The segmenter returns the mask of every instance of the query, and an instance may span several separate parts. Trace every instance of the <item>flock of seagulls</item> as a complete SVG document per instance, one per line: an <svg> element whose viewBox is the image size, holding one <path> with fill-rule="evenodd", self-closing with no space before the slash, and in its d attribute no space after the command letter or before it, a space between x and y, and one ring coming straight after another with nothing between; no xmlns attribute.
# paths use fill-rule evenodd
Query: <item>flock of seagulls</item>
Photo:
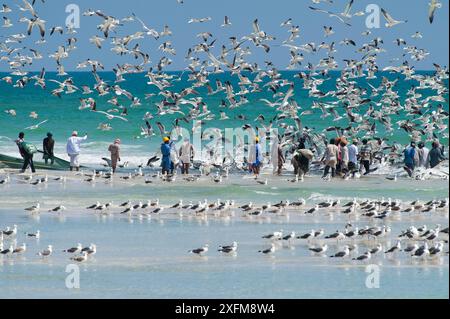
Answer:
<svg viewBox="0 0 450 319"><path fill-rule="evenodd" d="M212 202L206 200L186 203L181 200L173 204L163 205L159 199L135 202L129 200L118 204L97 202L85 207L86 210L105 215L127 216L131 219L139 219L157 217L163 214L181 217L206 219L211 218L231 218L239 215L242 219L254 220L293 214L306 216L313 214L327 215L342 214L349 218L344 229L327 233L323 228L302 232L291 231L287 233L281 230L263 235L262 239L267 240L270 246L257 252L266 255L272 255L281 247L294 245L300 243L306 246L313 256L321 256L333 258L346 258L357 261L363 261L371 259L378 255L389 255L394 256L402 252L414 258L424 260L449 254L445 247L448 243L448 227L444 228L439 224L432 227L426 225L408 227L394 237L396 243L392 246L385 245L392 236L391 227L385 221L390 220L391 222L419 215L438 214L448 214L449 199L424 201L416 200L408 202L383 198L379 200L360 200L356 198L345 203L338 200L330 199L314 204L313 208L308 208L306 199L301 198L293 201L285 200L273 204L269 203L257 205L252 202L240 205L233 200L222 201L218 199ZM28 248L25 243L19 246L6 243L16 239L18 232L17 225L7 227L0 232L0 255L10 257L24 254ZM61 252L71 255L70 259L79 262L86 261L97 252L95 243L85 248L80 243ZM217 251L223 254L237 255L238 242L234 241L230 244L218 246ZM62 209L43 209L39 203L23 209L31 214L40 214L41 210L62 213ZM189 253L205 257L209 250L209 243L188 251ZM53 244L36 254L47 258L53 254ZM38 229L35 233L24 233L27 239L40 240L41 234ZM350 221L367 221L367 225L358 227ZM369 248L362 254L357 254L360 244ZM334 253L327 255L331 246L337 246ZM376 220L382 221L383 225L373 225Z"/></svg>
<svg viewBox="0 0 450 319"><path fill-rule="evenodd" d="M17 242L18 225L13 225L12 227L8 226L4 229L0 231L0 257L12 258L15 256L23 256L27 251L27 243L24 243L18 246L13 244ZM61 251L70 255L70 260L73 260L77 262L84 262L91 256L95 255L97 251L97 247L94 243L84 248L80 242L75 246ZM35 254L43 258L47 258L53 255L54 251L53 245L49 245L45 248ZM39 230L34 233L24 233L27 240L28 239L32 239L37 241L41 238L41 234Z"/></svg>
<svg viewBox="0 0 450 319"><path fill-rule="evenodd" d="M261 237L270 241L270 247L257 251L262 254L271 255L280 247L279 242L287 242L290 246L294 244L295 240L306 240L308 249L314 256L322 256L332 258L347 258L356 261L365 261L376 257L376 255L389 255L393 256L402 252L414 259L426 260L428 258L435 258L449 254L444 249L445 244L448 244L448 227L441 230L441 226L437 225L434 229L427 229L427 225L417 228L413 225L397 236L397 241L395 245L386 249L380 241L386 238L391 231L389 227L367 226L361 229L355 228L350 224L347 224L343 232L340 231L324 236L325 242L320 244L321 238L324 234L324 230L312 231L299 236L293 231L286 235L283 234L283 230L273 232ZM342 248L331 255L327 256L326 254L330 245L330 240L334 240L344 242L348 242ZM219 247L218 251L229 254L236 254L238 245L234 241L231 245ZM189 253L205 256L208 251L209 244L206 244L201 247L196 249L190 250ZM353 253L358 251L358 243L362 243L366 246L373 247L363 253L352 257Z"/></svg>
<svg viewBox="0 0 450 319"><path fill-rule="evenodd" d="M367 241L374 247L362 254L351 259L361 261L370 259L379 254L396 254L401 252L405 252L414 258L438 257L445 254L448 255L448 250L444 252L444 245L448 243L448 227L442 230L439 224L433 229L428 229L426 225L418 228L413 225L398 235L396 244L385 251L383 245L377 241L381 238L385 237L391 230L387 227L371 227L367 226L363 229L353 228L352 224L347 224L345 228L345 232L338 231L329 235L324 236L325 239L334 239L342 241L350 240L351 244L344 245L342 249L329 256L331 258L351 258L352 252L357 250L358 246L357 241L363 241L367 245ZM312 231L296 237L295 231L283 236L283 230L276 231L261 237L270 241L270 247L257 252L264 254L273 254L278 248L277 241L283 241L288 242L290 246L296 239L308 241L308 250L315 255L321 255L325 256L329 247L328 243L318 245L317 242L324 234L323 228L319 231ZM4 249L4 242L15 238L17 231L17 224L12 228L8 227L1 231L0 242L0 256L4 256L23 255L27 249L26 243L15 247L11 244L8 248ZM71 255L70 259L79 262L87 261L89 256L95 255L97 251L96 244L91 244L84 248L79 242L76 246L61 251ZM222 253L236 255L238 244L235 240L232 244L228 245L219 246L217 250ZM206 255L210 246L206 244L199 248L189 250L188 253L196 254L202 256ZM38 252L37 255L43 257L50 257L53 253L53 245L48 245L46 249ZM35 233L25 233L28 238L40 239L39 230ZM402 249L402 240L408 244ZM439 238L442 234L446 239Z"/></svg>
<svg viewBox="0 0 450 319"><path fill-rule="evenodd" d="M385 40L379 37L361 43L349 38L339 38L332 24L336 22L353 28L351 20L364 15L364 11L355 9L356 3L351 0L342 8L333 1L312 1L315 6L308 6L312 14L325 14L330 16L322 30L327 41L300 43L304 30L290 17L279 25L288 32L288 38L280 40L264 29L263 22L256 17L245 34L232 36L224 43L205 27L215 23L211 17L191 18L186 23L205 26L185 55L187 66L181 75L166 72L177 52L170 38L174 34L167 23L161 31L151 26L142 18L133 13L123 18L114 17L101 10L89 9L83 13L83 17L97 21L97 34L93 34L88 41L96 50L109 51L117 55L117 59L127 59L124 63L118 62L112 70L116 76L113 83L103 78L104 64L100 60L87 59L78 63L77 70L89 70L96 84L75 83L75 79L64 71L64 62L75 54L78 42L77 31L71 26L50 25L39 12L47 3L23 0L17 9L4 4L0 12L3 16L3 29L8 30L17 22L8 17L17 11L21 16L17 23L27 25L23 33L2 35L0 46L0 62L8 65L11 73L0 80L19 89L34 85L60 98L75 93L80 95L80 111L92 112L92 116L108 120L99 124L98 129L104 131L112 130L114 121L129 122L128 112L138 112L144 97L123 87L128 75L144 74L150 93L145 93L145 100L150 99L150 110L146 110L138 137L150 138L158 133L162 136L171 131L160 121L164 116L177 115L171 126L178 131L185 124L198 130L200 124L218 119L202 97L204 93L219 100L220 120L240 120L244 130L256 129L263 139L270 139L270 128L277 127L284 131L279 137L286 153L292 152L300 137L305 138L317 158L321 157L328 142L326 134L330 133L342 136L362 135L374 141L381 141L381 152L374 160L381 162L401 161L403 146L387 141L395 129L406 132L411 138L429 141L448 138L448 114L443 105L448 90L444 82L448 77L448 68L433 63L434 73L417 73L411 62L425 60L430 53L419 45L422 35L418 31L407 40L400 38L392 39L401 50L395 64L383 67L378 65L377 59L388 51L383 47ZM244 112L233 118L226 111L249 105L251 97L263 94L259 101L273 112L273 117L258 116L256 125L248 122ZM289 70L304 69L291 77L285 77L268 57L273 46L285 47ZM56 78L48 79L45 68L37 75L29 76L27 69L39 59L52 59L58 71ZM226 166L233 165L237 157L230 153L222 154L221 148L210 146L210 159L201 159L210 164ZM321 111L321 119L331 118L333 124L322 131L303 125L308 116ZM339 47L352 47L360 56L357 60L347 57L341 62L334 59ZM409 20L394 18L386 9L381 8L386 27L392 28ZM436 0L431 0L428 9L429 22L433 23L437 11L443 5ZM250 60L253 50L260 50L267 54L264 66ZM314 101L312 107L302 105L293 97L303 91ZM150 52L143 48L150 40L161 57L153 64ZM399 80L407 82L410 87L404 100L399 91ZM53 49L45 49L49 37L61 39L61 44ZM96 102L99 97L107 97L109 108L101 109ZM226 15L220 27L232 28L232 17ZM26 128L31 130L39 128L51 120L47 119ZM247 146L240 140L234 152L244 152ZM15 108L4 111L11 116L17 116ZM214 132L220 142L225 136L218 130ZM221 79L216 76L229 71L229 78ZM330 72L339 69L340 73L335 80ZM131 33L125 31L125 25L136 30ZM367 86L358 83L358 79L365 80ZM406 119L394 120L398 115L403 115ZM371 31L364 31L363 35L370 37ZM423 90L431 90L433 94L423 94ZM178 5L189 5L179 0ZM388 79L388 73L396 79ZM319 56L319 63L313 62ZM35 111L32 118L38 118Z"/></svg>
<svg viewBox="0 0 450 319"><path fill-rule="evenodd" d="M331 258L348 258L352 260L361 261L369 260L379 254L392 255L403 252L416 259L435 258L444 255L448 255L448 250L444 252L444 245L448 243L448 227L441 230L441 226L437 225L434 229L427 229L426 225L418 228L412 226L400 234L395 245L385 250L382 243L378 242L381 238L385 238L390 232L390 228L385 226L381 227L367 226L362 229L354 228L351 224L347 224L343 233L339 231L323 237L324 239L342 241L346 242L351 241L351 244L345 244L342 249L327 257ZM284 235L282 230L273 232L261 237L270 241L270 247L257 252L268 255L275 253L279 246L278 242L283 241L292 245L295 240L308 240L308 249L315 256L320 255L325 257L329 247L329 243L319 244L320 238L325 234L322 228L320 231L312 231L299 236L293 231L286 235ZM238 245L236 241L227 246L219 246L218 251L227 254L236 254ZM358 247L358 242L362 242L367 246L374 246L362 254L352 257L352 252L357 251ZM189 253L205 256L209 249L209 245L206 244L201 247L189 251ZM403 249L402 242L408 243Z"/></svg>
<svg viewBox="0 0 450 319"><path fill-rule="evenodd" d="M180 201L173 205L165 206L160 204L159 199L142 201L137 203L125 202L118 206L110 202L102 204L98 202L86 208L106 214L110 214L111 209L115 206L121 209L120 214L131 215L137 212L142 217L142 212L145 215L158 214L168 209L180 212L187 210L199 213L219 212L237 208L241 210L247 217L266 217L267 215L282 214L287 210L301 210L304 215L311 215L329 211L338 212L349 217L354 216L369 218L373 220L387 220L400 218L402 215L418 213L424 214L437 212L448 208L449 203L448 199L428 201L424 203L418 200L408 203L395 199L384 197L380 200L371 200L359 201L355 198L342 206L339 199L334 200L330 199L307 207L305 199L301 198L292 202L288 200L277 203L268 202L262 205L256 206L251 202L237 207L234 200L222 201L218 200L210 204L206 199L197 203ZM177 180L177 174L171 175L163 175L158 172L145 175L140 167L136 172L116 177L110 172L96 171L88 172L78 172L72 176L49 176L45 174L42 178L31 175L17 175L17 184L24 183L35 186L40 186L55 183L64 185L70 181L75 181L92 184L101 179L108 183L116 179L126 183L131 182L143 182L148 185L157 181L172 182ZM187 184L197 181L210 179L215 183L219 183L228 177L228 170L210 176L196 175L182 176L181 180ZM24 209L32 214L40 213L42 208L39 202ZM61 213L68 209L63 203L57 206L47 209L48 212ZM4 178L0 180L0 185L6 185L11 183L11 175L7 174ZM268 179L261 180L257 179L255 185L261 184L268 185Z"/></svg>

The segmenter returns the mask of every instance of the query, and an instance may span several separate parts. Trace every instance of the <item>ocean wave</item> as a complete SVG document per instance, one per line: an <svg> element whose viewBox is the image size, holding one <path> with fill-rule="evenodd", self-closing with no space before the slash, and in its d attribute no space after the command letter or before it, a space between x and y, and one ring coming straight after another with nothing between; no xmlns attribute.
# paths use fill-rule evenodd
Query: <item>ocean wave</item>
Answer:
<svg viewBox="0 0 450 319"><path fill-rule="evenodd" d="M318 193L313 193L306 199L314 201L325 201L329 200L336 201L334 200L346 201L350 201L354 199L354 197L352 196L339 196L326 194Z"/></svg>
<svg viewBox="0 0 450 319"><path fill-rule="evenodd" d="M280 193L269 192L259 191L254 191L254 193L262 195L280 195Z"/></svg>

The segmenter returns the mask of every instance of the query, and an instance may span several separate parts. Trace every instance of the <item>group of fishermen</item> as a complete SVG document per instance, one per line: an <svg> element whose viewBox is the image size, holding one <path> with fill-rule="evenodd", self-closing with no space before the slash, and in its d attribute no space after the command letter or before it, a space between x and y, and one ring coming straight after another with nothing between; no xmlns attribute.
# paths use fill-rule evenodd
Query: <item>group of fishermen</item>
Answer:
<svg viewBox="0 0 450 319"><path fill-rule="evenodd" d="M420 141L418 143L415 141L411 141L410 145L404 150L404 168L407 172L409 176L412 176L414 171L417 167L429 168L433 168L439 164L439 163L447 158L444 155L444 148L440 145L439 141L436 140L431 143L431 150L426 147L424 142Z"/></svg>
<svg viewBox="0 0 450 319"><path fill-rule="evenodd" d="M26 143L24 139L26 135L22 132L20 132L15 142L17 144L20 154L24 160L24 162L21 171L22 173L30 166L32 172L35 173L35 169L33 159L34 155L37 151L36 147L32 144ZM49 132L43 140L43 151L42 151L44 159L46 166L50 160L50 165L54 165L54 146L55 142L53 138L53 134Z"/></svg>
<svg viewBox="0 0 450 319"><path fill-rule="evenodd" d="M15 142L24 161L21 171L23 173L30 166L32 173L35 173L35 169L33 159L35 153L42 152L45 165L54 165L55 159L54 151L55 141L51 132L48 132L46 137L43 140L42 147L42 151L38 151L36 147L33 144L25 142L25 133L20 132ZM70 171L79 171L80 165L79 157L81 152L81 143L87 140L87 134L81 137L79 136L77 131L73 131L66 144L66 151L70 161ZM120 148L121 140L117 139L107 148L111 155L111 167L114 173L116 170L118 161L120 161Z"/></svg>
<svg viewBox="0 0 450 319"><path fill-rule="evenodd" d="M333 178L337 176L345 178L358 173L366 175L378 169L371 167L377 152L367 139L360 140L355 137L350 143L343 135L342 137L332 138L326 146L324 153L320 161L324 166L323 178ZM172 175L179 166L182 174L188 174L195 155L195 148L186 137L177 151L175 143L169 136L163 136L160 152L162 156L161 163L162 174ZM430 151L423 141L413 141L404 150L404 168L411 177L416 167L433 168L445 159L443 148L436 139L433 143ZM289 150L293 154L291 162L294 168L294 174L302 177L309 172L314 154L312 150L306 147L306 139L302 136L296 144L291 146ZM80 166L79 159L81 143L87 140L87 134L79 138L77 131L73 131L66 144L66 151L70 160L70 170L79 171ZM257 135L249 148L248 165L248 170L258 177L264 158L260 139ZM33 156L37 151L35 146L24 141L25 134L21 131L16 142L24 162L21 172L25 172L28 166L35 172ZM286 153L283 149L283 144L276 143L272 145L272 162L274 169L274 174L281 175L286 159ZM49 132L42 142L42 154L46 165L53 165L55 160L54 151L55 142L53 134ZM108 148L111 159L110 164L112 171L116 172L118 163L121 159L120 154L121 140L117 138ZM383 149L383 140L378 140L378 150Z"/></svg>

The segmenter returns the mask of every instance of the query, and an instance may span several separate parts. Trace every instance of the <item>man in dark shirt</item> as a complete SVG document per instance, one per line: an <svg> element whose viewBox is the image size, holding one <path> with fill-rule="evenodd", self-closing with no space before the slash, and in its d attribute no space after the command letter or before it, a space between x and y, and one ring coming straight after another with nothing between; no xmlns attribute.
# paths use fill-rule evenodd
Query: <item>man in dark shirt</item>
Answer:
<svg viewBox="0 0 450 319"><path fill-rule="evenodd" d="M23 174L29 165L33 173L35 173L35 171L33 159L33 154L29 154L24 148L24 138L25 134L22 132L20 132L18 138L15 142L19 149L19 151L24 160L23 166L21 171Z"/></svg>
<svg viewBox="0 0 450 319"><path fill-rule="evenodd" d="M426 162L426 168L433 168L436 166L442 161L446 159L442 153L442 151L439 146L439 142L435 141L432 144L432 149L429 151L428 156Z"/></svg>
<svg viewBox="0 0 450 319"><path fill-rule="evenodd" d="M50 164L53 165L54 163L54 146L55 142L52 136L53 136L51 132L47 133L47 137L43 139L43 158L45 161L46 166L48 164L48 160L50 160Z"/></svg>

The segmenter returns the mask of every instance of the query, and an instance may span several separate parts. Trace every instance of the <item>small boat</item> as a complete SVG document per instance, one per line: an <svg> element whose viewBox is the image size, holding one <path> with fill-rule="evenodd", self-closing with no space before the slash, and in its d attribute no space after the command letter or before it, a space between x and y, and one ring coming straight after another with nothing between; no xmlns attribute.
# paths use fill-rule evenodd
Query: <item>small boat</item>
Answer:
<svg viewBox="0 0 450 319"><path fill-rule="evenodd" d="M46 164L43 162L38 161L34 161L34 166L36 170L70 170L70 162L56 157L54 157L54 162L52 166L50 163ZM16 158L8 155L0 154L0 168L6 168L21 169L23 165L23 158Z"/></svg>

